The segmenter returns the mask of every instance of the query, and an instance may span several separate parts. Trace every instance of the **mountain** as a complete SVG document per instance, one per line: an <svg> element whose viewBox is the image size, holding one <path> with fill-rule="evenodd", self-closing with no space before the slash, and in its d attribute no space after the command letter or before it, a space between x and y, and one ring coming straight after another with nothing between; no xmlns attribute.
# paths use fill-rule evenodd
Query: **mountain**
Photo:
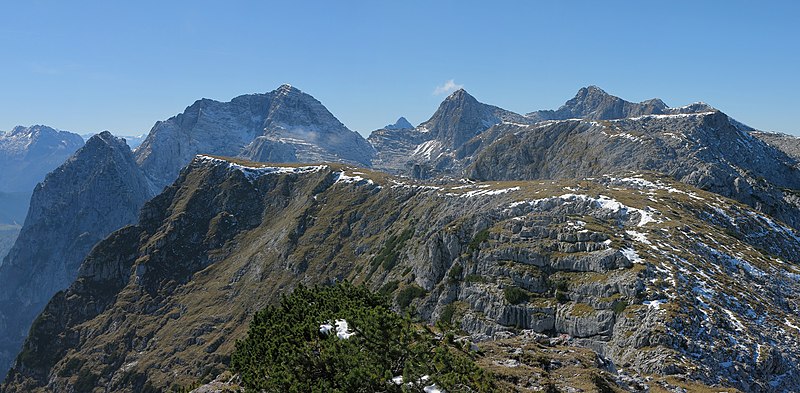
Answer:
<svg viewBox="0 0 800 393"><path fill-rule="evenodd" d="M384 127L383 129L391 130L410 129L414 128L414 127L408 120L403 117L400 117L394 124L390 124Z"/></svg>
<svg viewBox="0 0 800 393"><path fill-rule="evenodd" d="M104 132L91 138L68 160L48 175L34 190L25 223L17 239L0 268L0 373L5 373L16 356L34 318L56 292L69 286L75 279L80 263L93 246L113 231L136 221L136 212L152 195L149 184L136 165L132 153L123 140Z"/></svg>
<svg viewBox="0 0 800 393"><path fill-rule="evenodd" d="M373 152L372 147L358 134L347 129L316 99L290 86L285 85L268 94L240 96L227 103L201 99L175 117L156 124L141 147L133 154L123 140L105 132L90 138L85 149L81 150L62 167L55 170L34 194L30 212L14 247L0 269L0 285L7 285L5 290L0 290L0 355L0 374L7 370L36 314L56 291L66 288L75 278L81 261L96 243L113 231L134 222L142 205L166 185L174 181L179 171L197 153L240 155L259 160L284 162L332 160L368 164Z"/></svg>
<svg viewBox="0 0 800 393"><path fill-rule="evenodd" d="M0 173L0 192L21 192L30 193L39 181L43 180L46 174L60 165L79 148L83 145L83 139L77 134L64 131L59 131L43 125L35 125L30 127L17 126L10 132L0 134L0 165L3 169Z"/></svg>
<svg viewBox="0 0 800 393"><path fill-rule="evenodd" d="M679 181L743 202L796 228L800 228L800 171L797 160L743 131L724 113L716 111L707 113L670 115L651 115L634 118L605 121L570 120L545 123L526 127L504 125L499 132L503 135L476 154L465 174L471 178L485 180L535 179L552 179L599 175L629 170L648 170L668 175Z"/></svg>
<svg viewBox="0 0 800 393"><path fill-rule="evenodd" d="M373 149L359 134L348 129L314 98L289 85L283 85L270 93L238 96L229 102L222 102L206 99L199 100L175 117L156 123L136 153L136 160L156 186L162 187L171 183L177 176L180 169L191 161L195 154L217 154L229 156L242 156L249 159L259 159L275 157L279 159L306 162L333 161L369 165L374 153Z"/></svg>
<svg viewBox="0 0 800 393"><path fill-rule="evenodd" d="M138 224L117 231L96 246L82 264L77 280L66 290L55 295L33 325L24 348L0 390L7 392L76 391L101 385L109 392L186 388L224 372L235 340L242 337L254 312L300 284L314 285L347 279L389 293L398 308L413 306L425 321L451 320L476 340L512 337L520 348L503 341L490 348L499 358L492 368L512 377L515 366L536 367L538 378L515 379L517 384L546 384L548 373L569 372L574 356L592 360L593 369L612 374L619 388L649 390L687 381L751 392L784 391L800 385L800 336L798 310L800 238L795 231L738 202L650 173L550 181L426 184L340 164L276 166L199 155L181 173L177 181L144 206ZM528 362L521 347L528 345L543 349L565 344L562 361Z"/></svg>
<svg viewBox="0 0 800 393"><path fill-rule="evenodd" d="M127 135L114 135L116 136L125 139L126 143L131 150L135 150L142 143L146 137L146 133L141 135L133 135L135 136ZM86 141L97 133L89 133L87 134L82 134L81 137Z"/></svg>
<svg viewBox="0 0 800 393"><path fill-rule="evenodd" d="M415 164L431 162L435 170L445 170L452 166L452 153L468 141L494 125L504 122L531 123L526 117L497 107L481 103L463 89L459 89L444 100L429 120L412 129L405 128L401 129L386 128L372 132L368 139L378 152L373 167L396 172L406 171Z"/></svg>
<svg viewBox="0 0 800 393"><path fill-rule="evenodd" d="M697 103L678 108L670 108L662 101L656 98L637 103L629 102L608 93L596 86L589 86L580 89L576 95L557 110L542 110L526 114L527 117L535 121L579 119L592 120L605 120L618 119L648 115L697 113L713 111L713 108L704 103Z"/></svg>

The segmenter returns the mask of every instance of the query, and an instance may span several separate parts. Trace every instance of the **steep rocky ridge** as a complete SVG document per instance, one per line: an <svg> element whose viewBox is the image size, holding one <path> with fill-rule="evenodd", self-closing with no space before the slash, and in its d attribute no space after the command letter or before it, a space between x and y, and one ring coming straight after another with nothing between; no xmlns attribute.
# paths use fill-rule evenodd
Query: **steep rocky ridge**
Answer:
<svg viewBox="0 0 800 393"><path fill-rule="evenodd" d="M217 154L229 156L240 156L252 160L273 159L306 162L334 161L368 165L374 153L372 148L359 134L348 129L314 98L289 85L284 85L273 91L265 94L253 94L236 97L229 102L220 102L208 99L199 100L187 108L183 113L164 121L157 122L136 152L136 160L151 180L160 188L169 184L176 178L181 168L190 162L196 154Z"/></svg>
<svg viewBox="0 0 800 393"><path fill-rule="evenodd" d="M414 128L386 128L372 132L368 139L378 152L373 166L378 169L387 170L394 173L413 171L415 164L432 162L428 166L437 171L448 171L452 165L452 153L466 142L497 123L506 122L529 123L526 117L497 107L481 103L463 89L459 89L444 100L429 120Z"/></svg>
<svg viewBox="0 0 800 393"><path fill-rule="evenodd" d="M21 192L30 193L39 181L44 179L45 175L60 165L70 156L83 145L83 140L80 135L65 131L61 131L42 125L35 125L30 127L19 126L7 133L0 133L0 169L0 192Z"/></svg>
<svg viewBox="0 0 800 393"><path fill-rule="evenodd" d="M68 391L90 381L113 392L185 385L223 371L235 339L242 336L252 313L300 283L311 285L349 278L394 295L400 306L411 303L425 319L451 318L476 339L511 337L524 342L553 342L593 349L606 369L622 380L633 378L647 386L646 375L667 375L755 392L787 389L800 383L798 302L800 239L795 231L740 203L649 173L581 180L424 184L337 164L310 166L271 166L199 156L181 174L179 180L143 207L138 224L119 230L94 248L71 287L55 296L34 324L24 349L0 391Z"/></svg>
<svg viewBox="0 0 800 393"><path fill-rule="evenodd" d="M685 183L738 200L775 217L796 228L800 227L800 171L797 166L797 160L743 131L723 113L717 111L699 114L654 115L607 121L581 121L577 120L546 122L531 126L499 125L502 129L492 130L502 136L477 153L466 174L474 179L497 180L553 178L569 178L598 175L623 170L648 170L665 174Z"/></svg>
<svg viewBox="0 0 800 393"><path fill-rule="evenodd" d="M0 268L0 373L5 373L16 356L34 318L57 291L69 286L76 277L80 263L93 246L113 231L136 220L136 212L152 194L146 180L137 168L130 150L124 141L104 132L93 137L72 157L46 177L34 190L29 211L20 234Z"/></svg>

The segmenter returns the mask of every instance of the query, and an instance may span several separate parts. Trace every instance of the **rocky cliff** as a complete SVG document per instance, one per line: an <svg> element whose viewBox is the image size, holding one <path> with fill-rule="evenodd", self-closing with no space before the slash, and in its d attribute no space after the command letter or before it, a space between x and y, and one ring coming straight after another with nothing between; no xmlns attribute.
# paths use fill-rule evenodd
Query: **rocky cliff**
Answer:
<svg viewBox="0 0 800 393"><path fill-rule="evenodd" d="M800 237L791 229L740 203L650 173L545 181L424 184L337 164L306 166L271 166L199 156L183 171L176 182L143 207L138 224L117 231L95 247L83 263L77 281L54 297L37 320L13 369L0 391L90 391L93 386L105 386L104 391L133 391L186 386L224 371L235 339L242 336L252 313L300 283L312 285L347 279L390 293L400 309L411 305L427 320L449 319L478 339L509 337L592 349L608 371L645 389L655 381L643 375L670 376L753 392L786 390L800 383L798 309Z"/></svg>
<svg viewBox="0 0 800 393"><path fill-rule="evenodd" d="M0 269L0 373L4 374L15 358L33 320L56 292L69 286L76 277L80 263L93 246L113 231L136 221L136 212L152 195L146 180L137 167L130 151L124 141L104 132L93 137L70 159L48 175L34 190L25 224Z"/></svg>

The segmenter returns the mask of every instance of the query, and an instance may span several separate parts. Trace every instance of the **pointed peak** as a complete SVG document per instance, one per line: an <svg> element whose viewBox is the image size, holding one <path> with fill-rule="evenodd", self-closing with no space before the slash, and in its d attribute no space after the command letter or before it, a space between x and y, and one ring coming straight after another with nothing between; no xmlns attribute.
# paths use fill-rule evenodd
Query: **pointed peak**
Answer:
<svg viewBox="0 0 800 393"><path fill-rule="evenodd" d="M461 100L469 98L474 98L463 88L459 88L459 89L450 94L445 100L446 101Z"/></svg>
<svg viewBox="0 0 800 393"><path fill-rule="evenodd" d="M580 89L576 95L576 97L581 96L593 95L600 96L606 96L611 95L599 87L595 85L590 85Z"/></svg>
<svg viewBox="0 0 800 393"><path fill-rule="evenodd" d="M286 83L278 87L275 91L277 93L282 94L280 93L287 94L291 92L300 92L300 90L290 84Z"/></svg>
<svg viewBox="0 0 800 393"><path fill-rule="evenodd" d="M400 117L394 124L390 124L384 127L384 129L394 130L407 129L412 129L415 127L404 117Z"/></svg>

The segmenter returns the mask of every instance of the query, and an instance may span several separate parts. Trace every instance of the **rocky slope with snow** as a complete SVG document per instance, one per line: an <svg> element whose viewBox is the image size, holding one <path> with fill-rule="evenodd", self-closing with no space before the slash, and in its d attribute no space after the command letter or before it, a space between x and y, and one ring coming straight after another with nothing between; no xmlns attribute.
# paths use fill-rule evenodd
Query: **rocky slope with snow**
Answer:
<svg viewBox="0 0 800 393"><path fill-rule="evenodd" d="M117 231L92 250L71 288L55 295L35 323L11 373L0 390L5 392L68 391L86 386L105 386L107 391L140 391L149 388L180 388L211 379L224 370L235 339L242 336L253 313L301 283L311 285L346 279L389 293L400 309L412 305L424 319L456 322L476 340L499 338L518 340L517 358L492 364L510 373L526 358L525 344L545 343L590 349L597 355L594 365L613 375L620 389L633 391L668 376L715 386L731 386L747 392L779 391L800 385L800 321L798 314L800 239L796 231L745 205L653 173L543 181L420 183L342 164L274 166L198 156L173 185L144 206L138 224ZM552 368L540 362L530 367Z"/></svg>
<svg viewBox="0 0 800 393"><path fill-rule="evenodd" d="M320 162L324 161L345 162L368 166L374 154L372 147L359 134L348 129L314 98L289 85L284 85L270 93L238 96L229 102L220 102L208 99L198 100L181 114L156 124L136 152L136 160L148 176L159 188L169 184L177 177L179 171L197 154L217 154L241 157L254 160L264 159L297 162Z"/></svg>
<svg viewBox="0 0 800 393"><path fill-rule="evenodd" d="M18 126L8 133L0 133L0 165L3 169L0 173L0 192L23 192L30 193L39 181L44 179L45 175L60 165L70 156L83 145L83 140L80 135L65 131L60 131L43 125L36 125L29 127Z"/></svg>
<svg viewBox="0 0 800 393"><path fill-rule="evenodd" d="M124 141L104 132L93 137L72 157L48 175L34 190L28 215L20 234L0 268L0 373L5 373L16 356L34 318L56 292L69 286L75 279L80 263L93 246L113 231L136 221L138 209L152 196L148 183L137 167L132 154Z"/></svg>

